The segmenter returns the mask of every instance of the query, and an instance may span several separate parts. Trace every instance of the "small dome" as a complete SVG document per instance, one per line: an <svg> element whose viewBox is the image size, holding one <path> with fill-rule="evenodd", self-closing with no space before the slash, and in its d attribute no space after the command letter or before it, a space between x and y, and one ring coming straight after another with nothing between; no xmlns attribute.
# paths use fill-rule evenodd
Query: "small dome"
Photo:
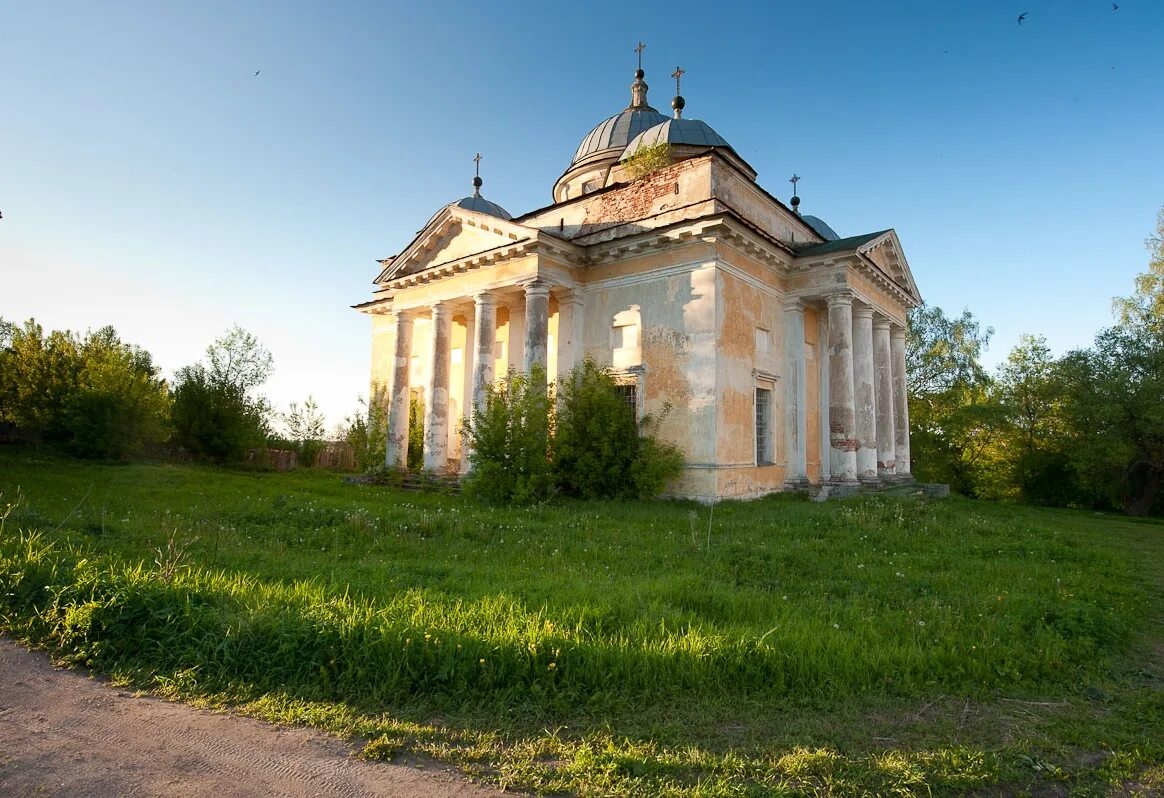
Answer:
<svg viewBox="0 0 1164 798"><path fill-rule="evenodd" d="M637 107L629 107L600 123L583 139L574 156L571 165L576 164L588 156L610 150L623 150L628 142L644 131L666 120L665 116L649 105Z"/></svg>
<svg viewBox="0 0 1164 798"><path fill-rule="evenodd" d="M695 119L673 118L665 118L662 122L640 133L631 140L620 157L620 160L630 157L641 147L649 147L664 143L675 145L722 147L731 148L730 144L703 121Z"/></svg>
<svg viewBox="0 0 1164 798"><path fill-rule="evenodd" d="M840 238L836 232L826 223L818 217L810 215L803 215L801 218L815 231L823 238L827 241L836 241Z"/></svg>
<svg viewBox="0 0 1164 798"><path fill-rule="evenodd" d="M450 205L486 214L506 220L512 219L512 215L499 205L482 197L479 193L464 198Z"/></svg>

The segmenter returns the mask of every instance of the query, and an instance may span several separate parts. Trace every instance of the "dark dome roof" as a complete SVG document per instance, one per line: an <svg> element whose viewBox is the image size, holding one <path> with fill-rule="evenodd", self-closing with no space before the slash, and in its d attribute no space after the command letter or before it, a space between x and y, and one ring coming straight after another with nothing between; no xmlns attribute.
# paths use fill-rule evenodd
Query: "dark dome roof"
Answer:
<svg viewBox="0 0 1164 798"><path fill-rule="evenodd" d="M696 119L666 118L664 120L639 134L629 142L623 153L622 158L630 157L642 146L650 147L662 143L697 146L713 146L730 148L730 144L705 122Z"/></svg>
<svg viewBox="0 0 1164 798"><path fill-rule="evenodd" d="M818 217L810 215L805 215L801 218L815 231L823 238L827 241L836 241L840 238L836 232L826 223Z"/></svg>
<svg viewBox="0 0 1164 798"><path fill-rule="evenodd" d="M506 220L512 219L512 215L499 205L482 197L479 192L455 202L450 205L486 214Z"/></svg>
<svg viewBox="0 0 1164 798"><path fill-rule="evenodd" d="M611 150L623 151L629 141L644 131L666 120L665 116L649 105L638 107L629 107L598 124L581 142L571 162L571 166L591 155Z"/></svg>

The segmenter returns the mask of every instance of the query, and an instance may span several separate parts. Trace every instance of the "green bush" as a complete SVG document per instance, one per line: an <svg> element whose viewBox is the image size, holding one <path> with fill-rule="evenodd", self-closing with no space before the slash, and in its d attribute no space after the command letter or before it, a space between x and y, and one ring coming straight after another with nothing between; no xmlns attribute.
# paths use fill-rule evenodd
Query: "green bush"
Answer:
<svg viewBox="0 0 1164 798"><path fill-rule="evenodd" d="M475 413L464 431L472 446L470 457L472 469L465 486L466 493L491 502L524 504L544 500L553 493L554 479L548 457L552 403L549 392L540 386L545 385L545 373L536 367L530 377L510 369L505 378L488 387L484 409Z"/></svg>
<svg viewBox="0 0 1164 798"><path fill-rule="evenodd" d="M678 447L657 438L661 417L649 415L637 423L634 411L619 393L612 375L588 358L565 378L560 387L556 409L549 392L536 387L544 383L540 371L530 379L511 370L503 381L490 388L484 411L476 414L466 432L472 446L469 492L490 501L526 503L546 498L555 491L576 498L647 498L656 495L682 471L683 457ZM663 417L670 409L664 405Z"/></svg>
<svg viewBox="0 0 1164 798"><path fill-rule="evenodd" d="M425 403L418 392L412 392L410 396L409 411L409 429L406 467L414 471L420 471L423 466L423 454Z"/></svg>
<svg viewBox="0 0 1164 798"><path fill-rule="evenodd" d="M262 403L249 398L245 391L234 385L214 380L202 364L182 368L177 374L173 397L172 421L174 429L174 442L187 449L196 456L216 462L240 462L249 448L262 446L267 438L266 409Z"/></svg>

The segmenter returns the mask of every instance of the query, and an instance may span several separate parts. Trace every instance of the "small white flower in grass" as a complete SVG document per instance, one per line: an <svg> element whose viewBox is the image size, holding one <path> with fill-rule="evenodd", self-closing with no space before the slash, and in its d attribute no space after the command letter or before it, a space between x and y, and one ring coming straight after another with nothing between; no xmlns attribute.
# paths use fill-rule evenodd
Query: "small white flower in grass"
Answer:
<svg viewBox="0 0 1164 798"><path fill-rule="evenodd" d="M786 595L785 595L782 597L784 601L786 601L788 600L788 596Z"/></svg>
<svg viewBox="0 0 1164 798"><path fill-rule="evenodd" d="M925 626L925 622L922 620L918 620L917 623L918 625L923 627Z"/></svg>
<svg viewBox="0 0 1164 798"><path fill-rule="evenodd" d="M862 569L866 566L862 563L857 565L858 569Z"/></svg>
<svg viewBox="0 0 1164 798"><path fill-rule="evenodd" d="M835 623L833 625L834 630L835 629L839 629L839 624Z"/></svg>

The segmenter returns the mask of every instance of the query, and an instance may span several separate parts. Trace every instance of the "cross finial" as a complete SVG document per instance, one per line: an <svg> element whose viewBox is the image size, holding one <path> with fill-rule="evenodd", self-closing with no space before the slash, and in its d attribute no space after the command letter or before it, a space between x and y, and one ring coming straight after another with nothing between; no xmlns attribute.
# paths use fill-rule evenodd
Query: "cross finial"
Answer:
<svg viewBox="0 0 1164 798"><path fill-rule="evenodd" d="M637 46L634 50L638 56L638 69L642 70L642 52L646 47L645 43L639 41Z"/></svg>
<svg viewBox="0 0 1164 798"><path fill-rule="evenodd" d="M477 152L474 159L476 170L476 176L480 177L479 176L479 165L482 158L481 153Z"/></svg>
<svg viewBox="0 0 1164 798"><path fill-rule="evenodd" d="M680 80L682 76L686 72L679 66L677 66L675 71L671 75L676 81L676 95L681 95L680 86Z"/></svg>
<svg viewBox="0 0 1164 798"><path fill-rule="evenodd" d="M788 181L793 184L794 192L794 197L796 194L797 184L802 178L794 173L792 177Z"/></svg>

